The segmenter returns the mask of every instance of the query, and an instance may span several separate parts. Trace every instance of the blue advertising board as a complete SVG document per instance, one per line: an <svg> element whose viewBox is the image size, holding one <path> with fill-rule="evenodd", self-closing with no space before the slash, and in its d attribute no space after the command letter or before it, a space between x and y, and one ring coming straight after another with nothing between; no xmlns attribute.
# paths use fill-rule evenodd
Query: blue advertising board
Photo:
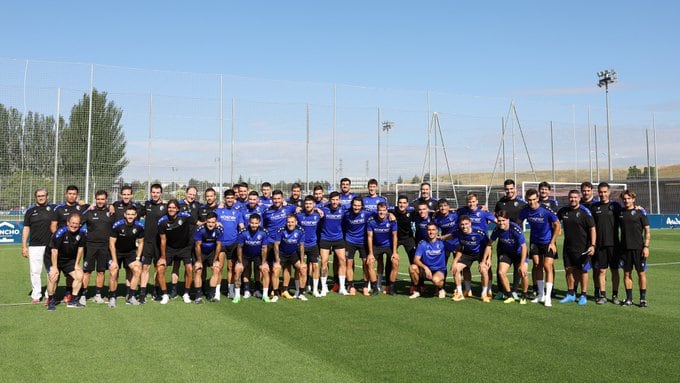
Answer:
<svg viewBox="0 0 680 383"><path fill-rule="evenodd" d="M21 244L21 239L23 228L23 221L0 221L0 244Z"/></svg>
<svg viewBox="0 0 680 383"><path fill-rule="evenodd" d="M650 225L650 228L654 229L667 228L667 229L680 228L680 214L649 214L648 217Z"/></svg>

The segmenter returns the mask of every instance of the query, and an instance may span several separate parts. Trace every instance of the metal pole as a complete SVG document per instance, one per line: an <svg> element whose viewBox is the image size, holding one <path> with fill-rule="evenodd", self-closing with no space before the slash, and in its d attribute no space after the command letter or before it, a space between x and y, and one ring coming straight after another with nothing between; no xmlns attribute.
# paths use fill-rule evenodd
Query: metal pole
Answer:
<svg viewBox="0 0 680 383"><path fill-rule="evenodd" d="M587 111L587 116L588 138L588 148L589 170L589 179L591 183L593 180L593 174L592 153L592 147L591 142L592 134L590 122L590 106L588 106Z"/></svg>
<svg viewBox="0 0 680 383"><path fill-rule="evenodd" d="M657 214L661 214L660 207L661 207L660 196L659 185L658 164L657 151L658 153L657 147L656 132L655 117L655 113L653 113L653 134L654 156L654 162L656 186L657 210Z"/></svg>
<svg viewBox="0 0 680 383"><path fill-rule="evenodd" d="M577 139L576 128L575 105L572 105L572 125L574 144L574 158L575 164L574 168L575 174L575 182L579 182L578 175L578 154Z"/></svg>
<svg viewBox="0 0 680 383"><path fill-rule="evenodd" d="M501 118L502 128L501 144L502 148L502 160L503 176L503 180L507 180L506 164L505 143L505 120L502 116Z"/></svg>
<svg viewBox="0 0 680 383"><path fill-rule="evenodd" d="M594 125L595 146L595 161L596 171L597 181L599 184L600 180L600 174L599 157L598 140L597 125Z"/></svg>
<svg viewBox="0 0 680 383"><path fill-rule="evenodd" d="M337 87L335 83L333 86L333 110L332 133L332 179L333 183L332 188L335 189L336 181L337 177L336 170L336 134L337 112Z"/></svg>
<svg viewBox="0 0 680 383"><path fill-rule="evenodd" d="M377 110L377 172L378 190L378 194L381 194L381 172L380 147L380 141L381 123L380 125L381 120L380 107L378 107Z"/></svg>
<svg viewBox="0 0 680 383"><path fill-rule="evenodd" d="M432 121L432 117L430 97L430 93L431 92L427 91L428 116L428 130L427 132L428 136L427 140L428 150L427 156L428 160L428 173L431 179L432 169L432 147L431 143ZM422 182L426 181L423 178Z"/></svg>
<svg viewBox="0 0 680 383"><path fill-rule="evenodd" d="M511 127L512 149L512 153L513 175L513 179L518 183L516 167L516 163L515 132L515 128L514 126L515 118L511 119ZM514 108L514 99L510 107Z"/></svg>
<svg viewBox="0 0 680 383"><path fill-rule="evenodd" d="M649 141L649 129L645 129L646 146L647 164L648 191L649 199L649 205L650 211L653 211L652 192L651 164L650 160Z"/></svg>
<svg viewBox="0 0 680 383"><path fill-rule="evenodd" d="M436 186L436 198L439 198L439 186L437 182L438 178L438 146L437 132L436 127L439 123L438 112L434 112L433 119L432 128L434 136L434 144L435 166L434 165L435 173L434 179L431 172L429 175L429 182L433 184L433 179Z"/></svg>
<svg viewBox="0 0 680 383"><path fill-rule="evenodd" d="M232 98L231 117L231 139L230 162L230 182L233 186L234 182L234 164L235 142L235 100L236 99Z"/></svg>
<svg viewBox="0 0 680 383"><path fill-rule="evenodd" d="M223 192L223 159L224 155L223 150L223 127L224 129L223 122L224 115L223 100L223 75L220 75L220 131L219 138L220 136L219 151L219 175L218 173L219 191L221 195Z"/></svg>
<svg viewBox="0 0 680 383"><path fill-rule="evenodd" d="M552 179L553 183L557 182L556 181L555 166L554 145L554 138L553 123L554 122L550 121L550 128L551 148L551 159Z"/></svg>
<svg viewBox="0 0 680 383"><path fill-rule="evenodd" d="M58 165L59 141L59 132L60 110L60 88L57 88L57 105L55 125L54 163L53 186L53 198L56 198L57 194Z"/></svg>
<svg viewBox="0 0 680 383"><path fill-rule="evenodd" d="M389 133L390 129L387 129L386 132L386 139L385 137L386 143L386 180L387 192L389 192L390 188L389 189L390 183L390 162L389 153L390 155L389 146Z"/></svg>
<svg viewBox="0 0 680 383"><path fill-rule="evenodd" d="M608 83L605 86L606 110L607 133L608 157L608 177L609 181L613 181L612 155L611 142L611 136L610 115L608 97Z"/></svg>
<svg viewBox="0 0 680 383"><path fill-rule="evenodd" d="M306 176L305 181L306 179L306 194L310 194L309 183L309 169L310 151L309 153L310 147L310 113L309 102L306 105L306 146L305 150Z"/></svg>
<svg viewBox="0 0 680 383"><path fill-rule="evenodd" d="M87 144L86 162L85 189L85 202L88 203L89 199L89 192L90 172L91 152L92 130L92 120L93 98L93 86L94 66L95 65L91 64L90 83L90 91L89 112L88 121Z"/></svg>
<svg viewBox="0 0 680 383"><path fill-rule="evenodd" d="M150 94L149 107L148 134L147 151L147 166L148 170L147 177L147 189L146 191L147 195L147 199L151 199L150 195L151 181L151 152L152 138L153 106L153 93Z"/></svg>

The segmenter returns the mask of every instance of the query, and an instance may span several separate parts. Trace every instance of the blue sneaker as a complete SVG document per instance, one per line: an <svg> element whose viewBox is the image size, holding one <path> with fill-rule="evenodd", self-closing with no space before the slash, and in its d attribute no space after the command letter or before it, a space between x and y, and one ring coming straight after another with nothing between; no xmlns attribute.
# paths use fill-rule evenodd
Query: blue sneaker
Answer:
<svg viewBox="0 0 680 383"><path fill-rule="evenodd" d="M561 303L569 303L577 301L575 295L567 294L563 299L558 302Z"/></svg>
<svg viewBox="0 0 680 383"><path fill-rule="evenodd" d="M579 305L586 305L587 303L587 297L585 295L581 295L577 303Z"/></svg>

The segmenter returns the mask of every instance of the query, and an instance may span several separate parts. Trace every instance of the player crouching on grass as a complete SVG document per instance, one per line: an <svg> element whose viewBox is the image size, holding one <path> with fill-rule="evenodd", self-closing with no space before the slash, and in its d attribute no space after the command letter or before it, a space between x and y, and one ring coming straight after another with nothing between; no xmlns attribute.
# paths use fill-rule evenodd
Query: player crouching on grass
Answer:
<svg viewBox="0 0 680 383"><path fill-rule="evenodd" d="M284 271L284 281L280 292L282 298L289 299L297 298L304 302L308 300L300 290L300 285L305 286L307 277L307 265L301 261L304 254L304 245L305 235L303 230L298 225L298 221L295 214L289 214L286 219L286 225L278 230L273 246L275 258L280 261L280 266ZM288 284L290 280L290 273L285 276L285 271L290 269L291 265L295 269L296 289L295 296L291 296L288 290Z"/></svg>
<svg viewBox="0 0 680 383"><path fill-rule="evenodd" d="M517 299L522 304L527 304L528 280L527 247L525 238L522 230L520 226L510 220L508 212L504 210L501 210L496 213L496 218L497 224L491 235L490 240L487 246L489 254L491 254L494 242L498 240L497 254L498 262L497 271L499 280L503 290L500 294L503 294L504 303L514 303ZM507 276L510 266L514 266L514 273L521 275L522 287L522 291L521 298L518 299L516 292L511 291L510 284Z"/></svg>
<svg viewBox="0 0 680 383"><path fill-rule="evenodd" d="M85 237L80 231L81 218L79 214L71 214L68 219L67 226L59 228L52 236L49 246L51 258L51 263L48 268L48 281L47 290L49 298L47 308L47 310L52 311L56 310L56 301L54 296L59 279L60 272L73 278L72 292L73 298L67 303L67 307L72 308L83 308L84 306L79 301L79 295L82 282L83 273L80 263L84 255Z"/></svg>
<svg viewBox="0 0 680 383"><path fill-rule="evenodd" d="M140 281L142 265L140 260L142 255L144 243L144 225L136 221L138 208L131 204L125 208L124 219L119 220L114 223L109 241L109 250L111 255L112 269L115 273L112 272L110 278L110 289L115 292L117 287L119 265L124 267L126 271L126 279L129 284L126 299L126 304L133 305L139 305L140 303L136 297L137 289ZM109 300L110 307L115 307L115 296ZM113 298L113 304L110 303Z"/></svg>
<svg viewBox="0 0 680 383"><path fill-rule="evenodd" d="M479 262L479 270L481 277L483 289L482 288L481 298L483 302L488 303L492 300L488 293L488 272L491 260L491 249L487 247L489 241L486 233L480 230L472 228L472 224L469 216L461 216L458 223L459 227L458 235L459 243L452 266L452 272L454 275L456 286L456 290L453 295L453 301L461 301L465 299L462 289L462 273L464 269L470 268L475 261Z"/></svg>
<svg viewBox="0 0 680 383"><path fill-rule="evenodd" d="M444 287L446 275L446 265L445 244L438 238L439 234L438 227L433 223L427 224L427 239L421 240L416 249L414 258L414 262L409 268L409 272L413 286L417 286L421 280L431 280L436 288L438 297L442 299L446 296ZM421 294L418 290L416 290L408 297L411 299L419 298Z"/></svg>
<svg viewBox="0 0 680 383"><path fill-rule="evenodd" d="M204 274L204 267L213 269L206 298L214 302L220 302L215 298L219 292L216 288L220 281L223 264L220 260L219 256L222 246L223 228L217 225L217 214L214 212L208 212L206 216L206 220L204 224L198 227L194 235L195 246L194 275L194 285L196 289L195 303L198 304L204 303L202 298L204 278L207 277L207 269ZM240 264L236 267L242 267Z"/></svg>

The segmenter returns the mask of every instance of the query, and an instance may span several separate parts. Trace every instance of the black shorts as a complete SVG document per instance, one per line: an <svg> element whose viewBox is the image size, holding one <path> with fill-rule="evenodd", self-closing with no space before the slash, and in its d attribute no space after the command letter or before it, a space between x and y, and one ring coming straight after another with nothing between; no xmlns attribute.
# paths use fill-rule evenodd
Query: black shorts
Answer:
<svg viewBox="0 0 680 383"><path fill-rule="evenodd" d="M261 256L249 257L251 256L244 256L243 259L243 264L244 268L248 267L252 264L254 264L254 268L259 271L259 267L262 263L262 259Z"/></svg>
<svg viewBox="0 0 680 383"><path fill-rule="evenodd" d="M141 258L142 265L149 265L156 262L160 256L160 250L158 241L145 241L143 246L143 250Z"/></svg>
<svg viewBox="0 0 680 383"><path fill-rule="evenodd" d="M228 245L224 245L224 243L221 248L221 253L225 253L225 258L226 260L235 261L237 260L237 244L233 243L235 244Z"/></svg>
<svg viewBox="0 0 680 383"><path fill-rule="evenodd" d="M447 270L438 270L430 269L433 277L437 272L439 272L443 273L444 276L444 280L446 280L447 272ZM430 278L426 278L426 276L423 268L420 268L420 279L423 280L433 280Z"/></svg>
<svg viewBox="0 0 680 383"><path fill-rule="evenodd" d="M344 240L339 240L334 241L320 240L319 243L319 248L325 250L341 250L345 249L346 245Z"/></svg>
<svg viewBox="0 0 680 383"><path fill-rule="evenodd" d="M362 259L366 259L367 255L366 246L362 244L354 244L349 242L345 242L345 248L346 252L345 254L346 260L353 260L356 252L358 251L359 253L359 257Z"/></svg>
<svg viewBox="0 0 680 383"><path fill-rule="evenodd" d="M387 246L383 247L378 247L374 246L372 250L374 256L377 261L383 261L383 259L387 259L387 263L390 263L390 258L392 254L392 248ZM384 256L385 258L382 257Z"/></svg>
<svg viewBox="0 0 680 383"><path fill-rule="evenodd" d="M105 247L100 247L89 245L86 248L86 253L84 258L83 267L83 272L90 273L96 269L97 272L103 272L107 270L110 263L111 258L109 249Z"/></svg>
<svg viewBox="0 0 680 383"><path fill-rule="evenodd" d="M318 245L316 245L309 247L305 246L305 251L306 259L308 263L318 263L320 257Z"/></svg>
<svg viewBox="0 0 680 383"><path fill-rule="evenodd" d="M127 268L129 267L131 263L135 262L136 258L136 251L131 251L133 252L128 252L118 253L117 251L117 260L120 268Z"/></svg>
<svg viewBox="0 0 680 383"><path fill-rule="evenodd" d="M468 268L470 268L474 262L480 262L482 258L478 255L470 254L466 254L464 252L458 262L463 264Z"/></svg>
<svg viewBox="0 0 680 383"><path fill-rule="evenodd" d="M64 275L68 275L69 274L75 270L76 260L74 259L58 259L57 263L57 267L59 271L63 273Z"/></svg>
<svg viewBox="0 0 680 383"><path fill-rule="evenodd" d="M410 237L399 239L398 238L397 247L402 246L407 255L409 260L409 264L413 264L415 253L416 248L416 244L414 238Z"/></svg>
<svg viewBox="0 0 680 383"><path fill-rule="evenodd" d="M202 264L204 268L212 267L215 260L215 253L214 251L208 254L202 254ZM193 262L191 263L195 263L196 259L195 255L193 258Z"/></svg>
<svg viewBox="0 0 680 383"><path fill-rule="evenodd" d="M622 267L624 271L629 272L635 267L636 271L641 272L646 271L646 259L643 257L641 249L635 249L631 250L623 250L621 258Z"/></svg>
<svg viewBox="0 0 680 383"><path fill-rule="evenodd" d="M191 253L191 248L192 247L188 246L183 248L177 249L169 247L166 247L166 265L169 267L173 265L176 261L179 265L179 262L183 262L185 266L193 264Z"/></svg>
<svg viewBox="0 0 680 383"><path fill-rule="evenodd" d="M529 253L531 257L537 256L541 259L545 257L556 259L558 259L558 255L550 250L548 244L543 245L541 244L531 244L530 246Z"/></svg>
<svg viewBox="0 0 680 383"><path fill-rule="evenodd" d="M588 255L578 252L564 251L564 264L565 268L574 268L580 270L582 270L585 263L590 261Z"/></svg>
<svg viewBox="0 0 680 383"><path fill-rule="evenodd" d="M618 270L621 257L617 248L612 246L607 246L605 247L601 247L597 249L595 254L592 258L592 265L594 269L607 269L608 267L614 270Z"/></svg>
<svg viewBox="0 0 680 383"><path fill-rule="evenodd" d="M498 263L504 263L509 265L513 265L517 267L520 266L521 259L521 255L517 254L513 255L511 254L507 254L503 253L505 254L499 254L498 257Z"/></svg>
<svg viewBox="0 0 680 383"><path fill-rule="evenodd" d="M280 264L282 268L285 268L290 266L294 266L296 262L300 261L300 257L297 253L295 254L280 254Z"/></svg>

